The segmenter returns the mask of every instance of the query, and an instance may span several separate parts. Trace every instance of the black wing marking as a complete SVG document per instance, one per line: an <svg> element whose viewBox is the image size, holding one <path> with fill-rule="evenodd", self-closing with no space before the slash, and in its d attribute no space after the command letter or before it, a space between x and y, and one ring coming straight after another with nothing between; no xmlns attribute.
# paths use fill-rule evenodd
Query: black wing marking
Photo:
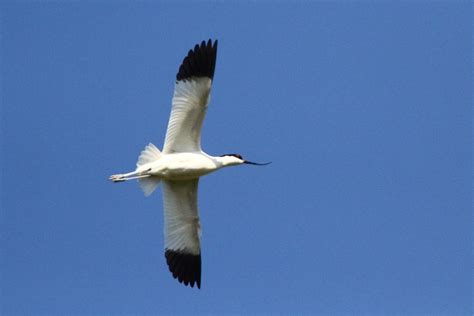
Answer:
<svg viewBox="0 0 474 316"><path fill-rule="evenodd" d="M213 79L215 69L217 52L217 40L215 40L213 44L211 39L209 39L208 42L202 41L200 45L198 44L195 45L194 50L190 50L185 58L184 58L182 63L176 76L176 80L178 81L190 79L193 77L207 77Z"/></svg>
<svg viewBox="0 0 474 316"><path fill-rule="evenodd" d="M165 254L166 260L170 271L173 275L180 283L184 283L185 286L189 285L193 288L195 283L200 290L201 282L201 255L195 255L187 253L166 249Z"/></svg>

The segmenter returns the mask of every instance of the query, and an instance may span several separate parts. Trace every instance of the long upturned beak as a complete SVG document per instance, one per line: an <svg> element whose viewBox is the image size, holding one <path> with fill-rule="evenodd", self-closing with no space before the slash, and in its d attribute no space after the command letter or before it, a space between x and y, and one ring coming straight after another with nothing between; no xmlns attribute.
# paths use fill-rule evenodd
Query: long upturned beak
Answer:
<svg viewBox="0 0 474 316"><path fill-rule="evenodd" d="M244 159L244 163L247 164L262 166L270 164L272 162L262 163L258 163L245 160Z"/></svg>

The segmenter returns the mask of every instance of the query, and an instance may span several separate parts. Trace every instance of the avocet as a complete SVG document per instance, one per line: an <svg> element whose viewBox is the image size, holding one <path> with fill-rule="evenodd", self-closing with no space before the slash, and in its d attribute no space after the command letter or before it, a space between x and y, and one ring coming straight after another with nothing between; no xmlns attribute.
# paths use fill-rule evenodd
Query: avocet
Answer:
<svg viewBox="0 0 474 316"><path fill-rule="evenodd" d="M171 273L180 282L192 287L196 284L199 289L201 285L201 265L200 226L197 203L197 194L199 178L222 168L244 164L265 165L269 163L256 163L244 159L238 154L227 154L216 157L206 154L201 148L201 129L210 98L210 93L215 69L217 49L217 39L213 44L211 40L196 45L189 52L183 61L176 76L176 82L169 121L164 144L162 152L150 142L140 154L134 171L128 173L112 175L109 179L114 182L120 182L137 179L146 197L154 192L161 181L162 185L164 212L165 257Z"/></svg>

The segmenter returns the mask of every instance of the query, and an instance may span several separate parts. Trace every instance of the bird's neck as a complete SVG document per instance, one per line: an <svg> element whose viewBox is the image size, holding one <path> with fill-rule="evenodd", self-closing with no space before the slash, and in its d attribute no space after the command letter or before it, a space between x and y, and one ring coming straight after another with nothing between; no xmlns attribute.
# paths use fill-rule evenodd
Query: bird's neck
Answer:
<svg viewBox="0 0 474 316"><path fill-rule="evenodd" d="M243 163L238 158L230 156L224 156L222 157L213 157L214 162L215 162L219 169L220 168L225 167L238 165Z"/></svg>

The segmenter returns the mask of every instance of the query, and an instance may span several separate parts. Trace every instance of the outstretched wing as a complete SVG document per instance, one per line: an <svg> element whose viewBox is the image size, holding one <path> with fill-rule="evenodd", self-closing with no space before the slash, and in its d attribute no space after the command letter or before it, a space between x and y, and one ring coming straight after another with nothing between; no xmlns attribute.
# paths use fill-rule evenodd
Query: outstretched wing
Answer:
<svg viewBox="0 0 474 316"><path fill-rule="evenodd" d="M181 282L192 287L196 284L200 289L201 273L200 231L200 226L197 205L197 197L198 183L199 179L184 181L178 181L162 180L163 188L162 186L164 205L164 224L165 246L165 255L170 272Z"/></svg>
<svg viewBox="0 0 474 316"><path fill-rule="evenodd" d="M217 39L214 43L210 40L206 43L204 40L200 45L196 45L188 54L184 59L177 74L171 112L163 150L164 154L179 152L185 152L200 151L201 129L210 98L210 92L215 69L217 49Z"/></svg>

